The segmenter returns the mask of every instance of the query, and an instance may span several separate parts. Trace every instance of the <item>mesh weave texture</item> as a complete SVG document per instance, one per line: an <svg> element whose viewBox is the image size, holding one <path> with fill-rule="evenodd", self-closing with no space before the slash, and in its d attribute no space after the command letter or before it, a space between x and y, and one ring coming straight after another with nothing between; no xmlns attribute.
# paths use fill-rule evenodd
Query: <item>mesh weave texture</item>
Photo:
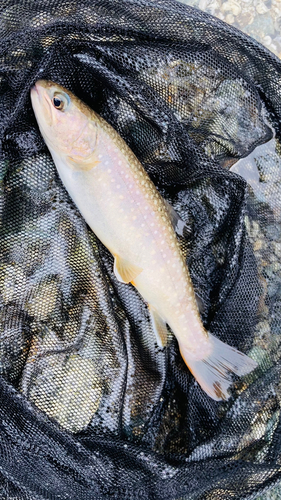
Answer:
<svg viewBox="0 0 281 500"><path fill-rule="evenodd" d="M281 322L281 156L280 133L281 97L281 64L275 56L241 32L197 10L169 0L7 0L0 5L0 208L1 212L0 283L0 498L18 500L189 500L252 499L281 477L280 366ZM260 365L254 372L233 382L231 398L226 402L214 402L202 391L182 361L174 336L163 351L151 342L152 331L147 307L134 287L117 282L113 272L113 258L91 231L63 187L39 131L31 106L29 91L36 80L43 78L57 82L73 92L108 121L133 150L159 190L190 228L189 238L180 240L196 291L202 303L202 319L206 328L220 339L250 355Z"/></svg>

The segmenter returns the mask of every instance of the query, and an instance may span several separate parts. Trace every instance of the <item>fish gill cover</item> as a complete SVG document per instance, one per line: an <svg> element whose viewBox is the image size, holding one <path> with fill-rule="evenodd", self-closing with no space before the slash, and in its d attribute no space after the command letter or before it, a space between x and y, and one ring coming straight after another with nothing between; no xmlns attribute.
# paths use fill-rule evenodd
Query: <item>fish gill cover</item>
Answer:
<svg viewBox="0 0 281 500"><path fill-rule="evenodd" d="M0 308L0 499L138 500L239 499L254 498L281 478L280 378L281 308L281 161L280 128L281 102L281 66L279 60L255 41L213 17L171 0L48 0L8 0L0 6L0 207L1 213ZM30 88L38 78L51 80L65 86L108 121L127 142L161 192L187 224L190 232L180 241L200 303L203 325L223 341L250 355L260 365L254 372L233 382L231 399L217 403L204 393L182 361L175 338L171 337L165 350L155 346L147 307L134 288L117 281L113 273L113 259L86 224L62 184L38 128L29 98Z"/></svg>

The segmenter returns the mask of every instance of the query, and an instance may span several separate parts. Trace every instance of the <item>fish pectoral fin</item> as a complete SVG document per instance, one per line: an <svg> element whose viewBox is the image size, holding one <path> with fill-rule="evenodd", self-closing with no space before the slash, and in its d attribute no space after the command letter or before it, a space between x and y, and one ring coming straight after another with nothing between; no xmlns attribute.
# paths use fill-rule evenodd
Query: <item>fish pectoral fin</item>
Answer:
<svg viewBox="0 0 281 500"><path fill-rule="evenodd" d="M68 163L73 169L78 170L88 171L97 166L100 162L99 160L98 160L94 157L90 157L85 159L83 156L78 156L78 155L74 157L72 156L67 156Z"/></svg>
<svg viewBox="0 0 281 500"><path fill-rule="evenodd" d="M129 283L135 279L143 270L142 268L135 265L117 255L115 255L114 260L114 273L119 282L125 283Z"/></svg>
<svg viewBox="0 0 281 500"><path fill-rule="evenodd" d="M164 200L165 206L171 221L173 227L176 233L180 236L182 236L187 239L191 236L192 232L192 229L190 225L183 221L174 209L170 203L166 200Z"/></svg>
<svg viewBox="0 0 281 500"><path fill-rule="evenodd" d="M168 332L166 323L161 317L155 309L150 305L148 305L151 318L153 330L156 338L157 343L160 348L162 348L166 346L169 333Z"/></svg>

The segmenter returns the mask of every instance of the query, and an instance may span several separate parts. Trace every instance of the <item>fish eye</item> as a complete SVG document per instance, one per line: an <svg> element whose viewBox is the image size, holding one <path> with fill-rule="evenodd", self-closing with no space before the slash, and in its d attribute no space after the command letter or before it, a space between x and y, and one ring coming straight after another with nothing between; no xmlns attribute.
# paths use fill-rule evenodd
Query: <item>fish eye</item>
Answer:
<svg viewBox="0 0 281 500"><path fill-rule="evenodd" d="M55 94L52 100L52 103L55 108L63 112L69 103L69 99L65 98L67 97L60 94Z"/></svg>
<svg viewBox="0 0 281 500"><path fill-rule="evenodd" d="M58 97L54 97L53 99L53 103L56 108L58 109L62 109L63 105L62 99L61 101Z"/></svg>

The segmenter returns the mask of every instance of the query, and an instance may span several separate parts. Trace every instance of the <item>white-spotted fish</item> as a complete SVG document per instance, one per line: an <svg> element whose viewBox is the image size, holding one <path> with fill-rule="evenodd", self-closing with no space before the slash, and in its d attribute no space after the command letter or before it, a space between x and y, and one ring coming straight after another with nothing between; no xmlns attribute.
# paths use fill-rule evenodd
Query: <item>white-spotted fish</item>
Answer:
<svg viewBox="0 0 281 500"><path fill-rule="evenodd" d="M174 228L177 223L180 228L181 223L173 210L169 209L139 161L117 132L102 118L69 91L59 85L49 81L39 80L31 90L31 101L40 130L53 158L62 182L87 223L114 257L114 273L119 281L134 285L148 305L152 321L152 327L159 346L164 347L167 341L167 323L177 339L181 354L186 364L204 391L216 401L229 398L228 389L232 381L231 374L246 375L258 365L252 359L224 343L206 331L200 318L189 272L179 246Z"/></svg>

